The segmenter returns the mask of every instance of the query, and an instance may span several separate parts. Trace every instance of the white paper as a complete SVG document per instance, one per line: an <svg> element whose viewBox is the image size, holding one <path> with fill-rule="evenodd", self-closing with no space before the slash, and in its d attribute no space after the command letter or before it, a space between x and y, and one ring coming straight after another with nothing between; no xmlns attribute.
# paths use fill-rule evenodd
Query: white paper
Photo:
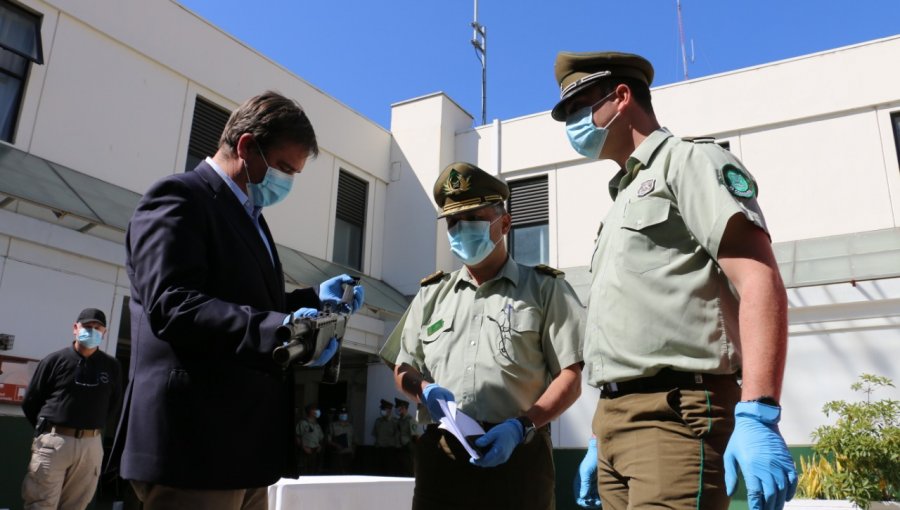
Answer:
<svg viewBox="0 0 900 510"><path fill-rule="evenodd" d="M438 402L445 416L440 419L439 428L446 430L456 437L473 459L480 459L480 454L466 441L466 436L483 435L485 432L478 422L461 411L457 410L457 405L455 401L448 402L444 400L438 399Z"/></svg>

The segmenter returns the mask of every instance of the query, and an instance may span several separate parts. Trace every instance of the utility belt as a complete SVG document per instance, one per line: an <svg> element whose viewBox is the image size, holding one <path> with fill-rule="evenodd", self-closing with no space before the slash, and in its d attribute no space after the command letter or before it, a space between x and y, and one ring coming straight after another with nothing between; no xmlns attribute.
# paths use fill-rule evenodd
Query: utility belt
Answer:
<svg viewBox="0 0 900 510"><path fill-rule="evenodd" d="M723 384L737 384L741 373L729 374L717 374L677 371L670 368L664 368L654 375L620 382L605 383L600 386L601 398L615 398L634 393L653 393L670 391L674 389L704 389Z"/></svg>
<svg viewBox="0 0 900 510"><path fill-rule="evenodd" d="M61 435L77 438L98 436L101 432L100 429L81 429L49 424L49 432L55 433Z"/></svg>

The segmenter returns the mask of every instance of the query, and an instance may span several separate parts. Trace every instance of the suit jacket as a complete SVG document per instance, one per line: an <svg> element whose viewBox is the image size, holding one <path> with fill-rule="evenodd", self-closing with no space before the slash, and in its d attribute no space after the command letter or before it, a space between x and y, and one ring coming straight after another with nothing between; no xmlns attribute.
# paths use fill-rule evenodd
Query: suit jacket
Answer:
<svg viewBox="0 0 900 510"><path fill-rule="evenodd" d="M234 489L267 486L283 476L296 476L293 440L293 372L281 370L270 357L276 345L274 333L288 311L281 265L270 233L262 216L259 220L272 249L273 262L253 222L224 181L205 161L192 171L164 178L152 186L139 203L130 222L126 240L126 267L131 283L131 375L113 454L114 464L121 450L121 477L189 489ZM320 307L316 293L308 288L290 305Z"/></svg>

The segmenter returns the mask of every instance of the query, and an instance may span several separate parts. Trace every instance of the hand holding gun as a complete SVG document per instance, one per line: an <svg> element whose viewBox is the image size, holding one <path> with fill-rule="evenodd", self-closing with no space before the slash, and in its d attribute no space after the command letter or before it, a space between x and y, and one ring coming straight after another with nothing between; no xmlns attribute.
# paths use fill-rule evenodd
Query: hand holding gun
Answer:
<svg viewBox="0 0 900 510"><path fill-rule="evenodd" d="M315 314L309 313L295 313L287 317L284 324L275 331L276 339L284 345L273 350L273 360L285 367L295 364L310 367L324 366L323 383L337 383L340 367L340 345L346 330L350 310L356 294L361 293L357 290L359 278L352 278L343 285L343 295L341 301L335 306L326 301L322 311Z"/></svg>

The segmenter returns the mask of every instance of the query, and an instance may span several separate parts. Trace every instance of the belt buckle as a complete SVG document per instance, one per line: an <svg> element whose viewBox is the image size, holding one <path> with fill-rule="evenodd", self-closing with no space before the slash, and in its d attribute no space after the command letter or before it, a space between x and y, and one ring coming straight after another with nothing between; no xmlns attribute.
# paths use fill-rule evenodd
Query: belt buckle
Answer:
<svg viewBox="0 0 900 510"><path fill-rule="evenodd" d="M74 429L74 437L77 438L82 438L84 434L84 429Z"/></svg>

